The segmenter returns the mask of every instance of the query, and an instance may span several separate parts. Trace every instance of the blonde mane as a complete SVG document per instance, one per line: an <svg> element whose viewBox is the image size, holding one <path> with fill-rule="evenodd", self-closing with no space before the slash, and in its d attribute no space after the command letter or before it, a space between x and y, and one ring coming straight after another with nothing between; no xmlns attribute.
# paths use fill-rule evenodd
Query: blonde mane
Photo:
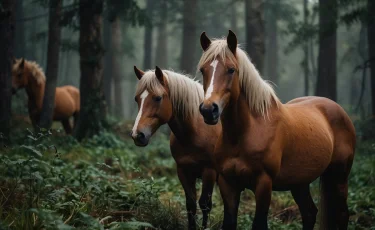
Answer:
<svg viewBox="0 0 375 230"><path fill-rule="evenodd" d="M179 115L183 118L190 117L195 117L199 115L199 105L203 100L204 93L202 85L198 82L192 79L185 75L180 74L172 71L167 70L163 70L163 73L168 85L169 91L169 95L173 108L174 112ZM163 86L159 81L156 76L154 70L151 70L146 72L138 83L136 91L136 95L140 95L143 91L148 90L148 91L160 96L164 94L165 90Z"/></svg>
<svg viewBox="0 0 375 230"><path fill-rule="evenodd" d="M43 69L39 66L39 64L34 61L31 61L25 60L25 67L23 68L28 68L29 72L30 72L32 77L36 80L38 85L45 83L46 79ZM19 68L19 66L21 62L22 59L17 59L16 62L16 68Z"/></svg>
<svg viewBox="0 0 375 230"><path fill-rule="evenodd" d="M267 114L268 110L272 104L272 100L278 101L279 100L275 93L273 88L267 81L263 80L258 71L252 63L246 53L239 47L237 47L236 52L236 58L233 54L228 47L226 39L216 39L211 42L209 47L203 54L198 64L198 70L207 63L217 58L221 58L225 61L226 58L232 62L237 63L240 86L241 89L244 93L250 109L263 116Z"/></svg>

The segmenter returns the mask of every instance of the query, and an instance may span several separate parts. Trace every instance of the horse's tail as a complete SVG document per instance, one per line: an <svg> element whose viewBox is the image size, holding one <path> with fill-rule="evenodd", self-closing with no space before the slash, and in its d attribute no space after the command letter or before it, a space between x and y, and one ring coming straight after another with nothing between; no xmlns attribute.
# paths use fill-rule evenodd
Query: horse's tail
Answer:
<svg viewBox="0 0 375 230"><path fill-rule="evenodd" d="M330 173L325 172L320 178L320 192L319 213L319 230L327 230L336 229L331 227L336 226L335 219L335 209L334 211L335 203L335 199L333 184L334 182L329 174Z"/></svg>

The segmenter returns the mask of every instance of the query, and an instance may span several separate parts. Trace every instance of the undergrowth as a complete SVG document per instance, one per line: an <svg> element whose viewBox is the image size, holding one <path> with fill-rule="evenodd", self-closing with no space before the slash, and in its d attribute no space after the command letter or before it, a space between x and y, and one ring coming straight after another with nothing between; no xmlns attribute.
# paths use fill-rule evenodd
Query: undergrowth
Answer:
<svg viewBox="0 0 375 230"><path fill-rule="evenodd" d="M170 230L187 229L184 193L175 173L175 164L170 154L168 137L163 134L158 134L152 138L150 145L145 148L136 147L130 139L123 138L111 131L102 132L98 135L79 143L73 138L54 131L53 135L48 132L36 134L30 131L13 133L13 145L0 149L0 229L165 229ZM349 229L374 229L375 221L375 159L372 142L361 142L350 176L348 199L350 218ZM301 219L297 208L289 192L273 192L269 220L269 229L301 229ZM237 229L250 229L255 210L254 196L249 190L242 193ZM219 229L222 218L223 204L216 186L213 197L213 210L210 216L210 229ZM318 202L319 196L318 185L315 181L311 187L314 201ZM201 216L196 219L199 226Z"/></svg>

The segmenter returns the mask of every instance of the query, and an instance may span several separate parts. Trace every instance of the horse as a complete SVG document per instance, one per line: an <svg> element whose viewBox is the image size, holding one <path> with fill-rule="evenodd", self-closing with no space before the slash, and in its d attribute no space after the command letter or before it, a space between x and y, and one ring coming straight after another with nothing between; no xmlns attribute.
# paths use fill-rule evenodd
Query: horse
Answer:
<svg viewBox="0 0 375 230"><path fill-rule="evenodd" d="M255 193L256 209L252 229L268 229L267 219L272 191L290 191L300 211L304 230L314 229L318 210L314 203L310 193L309 184L319 177L321 198L319 211L320 229L347 229L349 216L347 203L348 185L348 177L353 162L356 142L355 129L349 117L341 106L329 99L320 97L301 97L282 104L269 83L263 79L245 52L238 46L236 35L230 30L227 38L211 40L203 31L200 41L203 52L197 68L202 72L205 97L199 108L205 122L210 125L215 125L221 119L222 131L216 143L214 153L215 165L218 175L218 184L224 205L223 229L236 229L240 194L246 187Z"/></svg>
<svg viewBox="0 0 375 230"><path fill-rule="evenodd" d="M171 130L170 139L170 149L177 166L177 174L185 193L189 229L196 229L196 211L197 207L196 182L197 178L202 178L202 192L199 200L199 204L203 215L202 226L206 228L208 220L208 216L212 206L212 194L215 183L217 177L216 172L212 164L212 154L216 140L221 130L220 124L216 126L209 126L204 123L203 118L199 115L198 107L203 98L203 88L200 83L184 75L168 70L161 70L157 65L155 71L149 71L145 72L134 66L134 70L139 81L137 85L135 100L138 104L138 114L131 132L135 145L140 146L146 146L150 138L161 125L168 123Z"/></svg>
<svg viewBox="0 0 375 230"><path fill-rule="evenodd" d="M35 62L30 61L23 59L14 59L12 69L12 93L15 94L18 89L25 88L28 98L28 113L34 127L35 129L39 121L41 112L42 110L44 93L46 81L45 75L41 67ZM71 135L72 131L72 128L68 119L73 116L75 126L80 109L80 95L79 91L76 87L67 85L69 86L56 87L55 100L55 104L53 114L53 120L61 122L66 133Z"/></svg>

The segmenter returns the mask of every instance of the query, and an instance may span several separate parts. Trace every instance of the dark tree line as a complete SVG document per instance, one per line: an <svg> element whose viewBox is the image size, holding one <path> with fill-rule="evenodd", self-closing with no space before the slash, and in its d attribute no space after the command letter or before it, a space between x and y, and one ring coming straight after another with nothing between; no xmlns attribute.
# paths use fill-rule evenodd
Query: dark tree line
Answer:
<svg viewBox="0 0 375 230"><path fill-rule="evenodd" d="M181 28L181 53L179 63L180 70L194 75L198 51L197 44L200 24L209 23L223 29L225 27L216 21L226 10L211 13L204 22L199 16L201 4L208 6L210 5L200 0L163 0L159 1L147 0L145 9L140 8L136 0L125 1L107 0L81 0L65 7L62 0L39 0L49 9L48 30L48 48L46 54L47 65L46 72L47 79L43 103L43 110L39 125L47 129L51 127L54 102L54 96L59 70L59 53L62 46L66 44L61 39L61 31L63 27L75 28L79 33L78 49L80 57L80 68L81 114L74 134L79 140L98 132L105 126L107 113L121 118L124 113L124 107L122 81L124 77L121 70L123 54L127 52L124 48L123 42L127 32L125 28L136 25L144 25L143 50L144 54L143 69L153 68L153 62L164 68L168 68L168 50L171 50L168 43L168 25L172 22ZM308 0L303 0L303 22L296 24L298 28L294 31L299 37L296 47L300 44L304 54L302 65L304 76L304 94L309 95L309 83L315 72L309 68L309 61L314 62L311 45L313 40L307 37L317 36L319 49L317 63L315 94L337 100L337 28L342 22L340 12L341 7L349 2L348 0L320 0L316 11L319 17L317 29L313 28ZM279 0L270 1L254 0L237 1L233 0L221 0L221 6L230 6L230 25L234 28L238 27L237 4L243 4L245 13L244 17L246 49L255 65L262 73L267 72L266 78L278 84L280 71L279 64L279 38L283 35L277 22L282 21L290 23L292 5ZM24 17L23 0L12 1L4 0L1 4L1 43L10 45L1 46L2 61L0 65L0 93L3 99L0 103L0 131L8 134L10 114L11 61L14 56L21 57L25 52ZM367 67L371 69L372 108L373 114L375 110L375 22L374 18L375 4L372 0L362 0L367 2L364 18L363 14L360 20L367 27L368 53ZM349 12L347 18L356 17ZM175 11L179 13L181 18L177 18ZM35 30L35 22L30 29ZM32 56L37 52L33 49Z"/></svg>

